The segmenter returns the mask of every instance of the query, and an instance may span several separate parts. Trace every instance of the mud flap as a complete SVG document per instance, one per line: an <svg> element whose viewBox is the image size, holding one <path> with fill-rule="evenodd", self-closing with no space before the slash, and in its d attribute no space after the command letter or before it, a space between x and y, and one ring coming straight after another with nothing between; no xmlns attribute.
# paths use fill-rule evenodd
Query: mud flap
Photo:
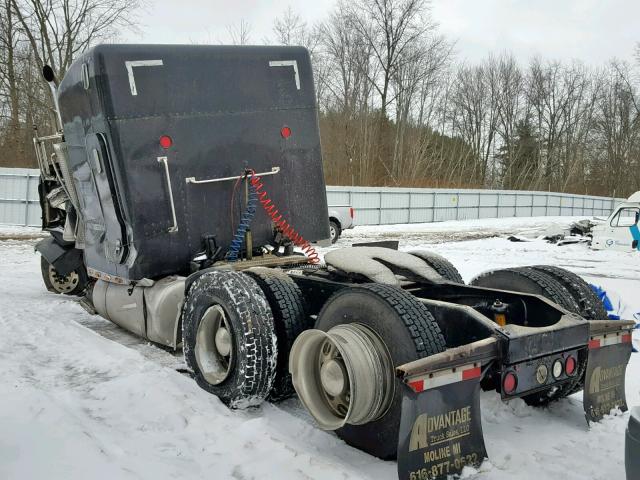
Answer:
<svg viewBox="0 0 640 480"><path fill-rule="evenodd" d="M480 366L473 364L467 366L407 379L403 394L402 413L398 449L398 474L400 480L431 480L446 479L448 475L460 474L465 465L478 467L487 456L483 436L480 413L480 383L483 373Z"/></svg>
<svg viewBox="0 0 640 480"><path fill-rule="evenodd" d="M605 335L591 335L589 343L588 357L583 397L583 403L586 417L588 422L600 420L613 409L618 408L622 411L628 410L626 401L625 388L625 373L632 351L631 332L627 330Z"/></svg>

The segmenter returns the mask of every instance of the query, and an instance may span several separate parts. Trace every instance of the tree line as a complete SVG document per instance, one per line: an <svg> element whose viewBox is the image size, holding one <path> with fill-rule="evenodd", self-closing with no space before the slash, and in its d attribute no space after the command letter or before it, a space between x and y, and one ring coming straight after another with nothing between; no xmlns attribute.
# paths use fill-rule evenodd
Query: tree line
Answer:
<svg viewBox="0 0 640 480"><path fill-rule="evenodd" d="M227 42L238 44L265 43L306 46L313 61L326 181L334 185L473 187L539 190L623 196L640 189L640 99L636 65L613 59L598 68L577 61L565 62L535 57L523 65L509 52L490 53L477 64L458 61L454 43L440 33L426 0L339 0L327 17L311 26L290 8L274 20L272 37L256 42L252 37L250 25L244 20L227 28ZM112 35L119 28L130 27L135 2L120 0L0 0L4 7L0 17L0 165L34 166L30 140L32 123L52 126L50 103L37 71L43 61L52 62L60 77L78 52Z"/></svg>

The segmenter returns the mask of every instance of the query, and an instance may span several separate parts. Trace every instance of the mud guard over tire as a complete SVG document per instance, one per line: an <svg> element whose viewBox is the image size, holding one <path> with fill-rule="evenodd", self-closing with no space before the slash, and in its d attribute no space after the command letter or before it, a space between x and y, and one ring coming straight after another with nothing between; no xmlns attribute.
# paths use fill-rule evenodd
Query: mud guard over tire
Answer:
<svg viewBox="0 0 640 480"><path fill-rule="evenodd" d="M277 343L272 312L267 299L255 280L243 273L234 271L211 270L200 275L192 282L186 295L182 313L184 354L187 365L194 373L195 379L199 386L218 397L231 408L244 408L260 405L270 393L276 374Z"/></svg>
<svg viewBox="0 0 640 480"><path fill-rule="evenodd" d="M403 381L402 417L398 447L398 476L400 480L445 479L451 475L460 474L465 466L478 467L487 456L482 430L480 404L480 383L490 364L498 355L497 339L489 338L398 367L397 374Z"/></svg>
<svg viewBox="0 0 640 480"><path fill-rule="evenodd" d="M392 365L399 365L444 351L445 342L437 323L426 307L410 294L397 287L378 284L367 284L351 287L347 287L334 294L326 303L318 316L315 328L326 332L337 326L352 324L363 325L375 333L383 343L388 351ZM398 437L402 410L402 383L397 379L393 379L392 384L393 393L388 406L382 415L367 423L357 425L347 424L336 430L337 435L351 445L384 460L396 458Z"/></svg>
<svg viewBox="0 0 640 480"><path fill-rule="evenodd" d="M455 266L448 260L442 256L435 253L424 250L415 250L407 252L422 259L435 270L444 278L452 282L464 285L464 281Z"/></svg>
<svg viewBox="0 0 640 480"><path fill-rule="evenodd" d="M634 321L593 321L591 327L591 333L588 348L588 357L584 381L583 404L587 421L599 421L614 408L618 408L622 411L627 411L625 384L626 368L632 352L632 329L636 326Z"/></svg>
<svg viewBox="0 0 640 480"><path fill-rule="evenodd" d="M279 401L289 398L295 394L289 371L289 353L295 340L301 332L313 327L313 320L306 314L302 294L299 288L291 278L282 271L263 267L258 267L245 270L245 273L255 280L268 300L274 319L274 326L278 344L278 353L275 378L269 399L273 401Z"/></svg>

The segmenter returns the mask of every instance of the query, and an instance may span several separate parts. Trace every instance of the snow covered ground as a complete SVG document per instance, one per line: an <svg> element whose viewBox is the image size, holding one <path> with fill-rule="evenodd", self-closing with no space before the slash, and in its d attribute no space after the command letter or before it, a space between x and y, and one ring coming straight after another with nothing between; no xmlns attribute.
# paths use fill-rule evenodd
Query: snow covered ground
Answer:
<svg viewBox="0 0 640 480"><path fill-rule="evenodd" d="M296 400L248 411L230 411L214 397L199 389L191 379L175 370L182 367L182 357L141 341L99 317L88 315L73 299L47 293L40 280L39 259L33 252L35 230L10 231L0 227L0 420L0 479L94 479L258 478L263 479L396 479L396 463L380 461L345 445L335 435L318 430ZM504 405L493 392L482 394L483 427L490 459L478 472L467 472L464 477L479 480L547 479L558 480L624 478L624 431L629 414L616 414L591 427L585 425L580 393L544 409L532 409L518 399ZM466 280L488 269L544 263L566 267L608 290L626 319L640 312L640 255L590 251L585 245L557 246L541 241L514 243L499 236L516 233L535 238L553 224L563 226L571 218L468 221L421 225L361 227L345 232L337 247L359 241L401 238L401 248L426 247L451 259ZM627 374L627 397L630 405L640 405L640 357L634 353Z"/></svg>

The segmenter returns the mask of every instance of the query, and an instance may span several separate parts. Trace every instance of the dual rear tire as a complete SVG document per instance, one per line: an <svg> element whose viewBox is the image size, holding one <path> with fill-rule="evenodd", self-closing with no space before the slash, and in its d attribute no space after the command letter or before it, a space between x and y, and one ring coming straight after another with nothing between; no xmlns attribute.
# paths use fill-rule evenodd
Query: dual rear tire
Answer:
<svg viewBox="0 0 640 480"><path fill-rule="evenodd" d="M198 384L233 408L244 408L258 405L266 399L280 400L294 394L288 363L295 364L294 348L289 359L289 351L299 334L310 327L299 289L291 279L282 273L268 269L253 269L245 273L215 270L200 275L191 285L183 307L183 339L185 359ZM377 362L374 353L363 351L379 368L375 371L385 378L383 389L366 376L360 376L360 384L374 399L369 403L366 392L358 394L363 401L357 402L356 392L348 390L353 383L346 376L346 368L340 367L341 355L334 355L326 369L318 363L316 375L311 377L330 376L328 393L341 398L343 408L348 410L352 401L355 407L369 405L368 410L354 413L367 420L359 424L344 424L336 433L349 444L385 460L396 456L402 404L402 384L394 375L393 367L444 351L445 341L432 314L417 298L397 287L377 284L365 284L344 287L329 298L318 315L314 328L327 332L339 326L358 341L375 345L381 361ZM370 367L365 360L358 367ZM319 355L311 355L313 359L319 362Z"/></svg>
<svg viewBox="0 0 640 480"><path fill-rule="evenodd" d="M289 351L296 337L304 330L310 327L299 288L287 275L274 269L256 268L242 272L214 270L205 273L196 278L190 288L183 307L183 342L185 359L197 382L202 388L216 395L226 404L233 408L244 408L258 405L268 398L274 401L286 399L295 393L288 370Z"/></svg>

